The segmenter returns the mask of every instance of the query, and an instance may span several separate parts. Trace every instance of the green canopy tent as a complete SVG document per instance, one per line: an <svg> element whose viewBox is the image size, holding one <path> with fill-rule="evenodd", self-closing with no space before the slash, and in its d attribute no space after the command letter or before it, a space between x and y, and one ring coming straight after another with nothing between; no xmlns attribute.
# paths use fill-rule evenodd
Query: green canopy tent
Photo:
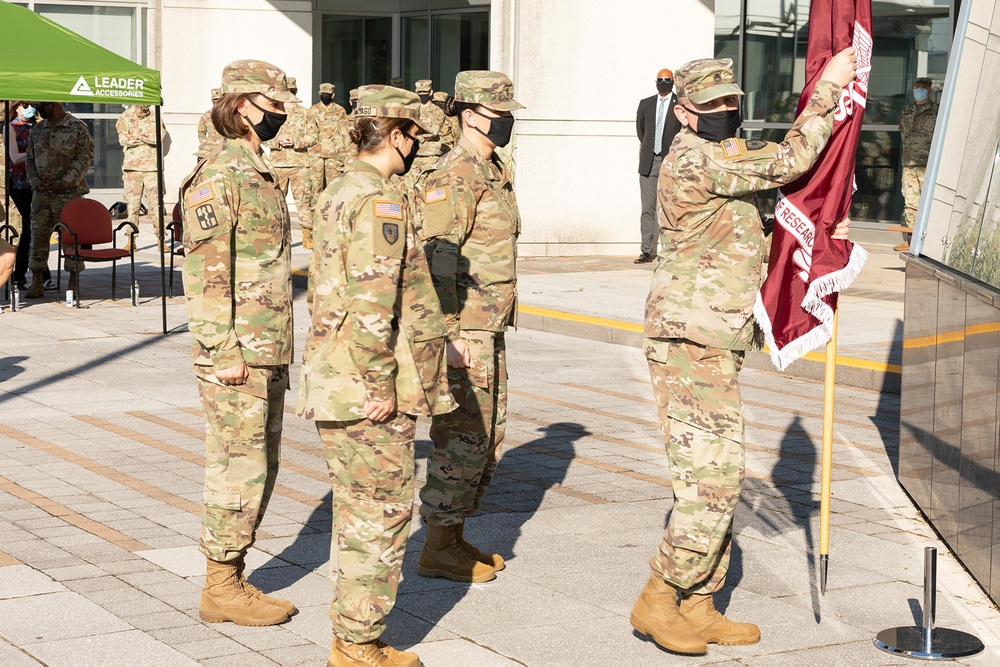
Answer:
<svg viewBox="0 0 1000 667"><path fill-rule="evenodd" d="M158 128L161 123L161 89L159 72L139 65L100 46L28 9L0 1L0 99L105 104L148 104L155 107L155 123ZM160 133L156 132L159 200L157 204L159 230L162 239L164 228L162 146ZM161 245L161 302L164 334L166 332L166 298L164 253ZM9 211L9 202L5 202L5 208ZM9 107L5 117L9 117Z"/></svg>

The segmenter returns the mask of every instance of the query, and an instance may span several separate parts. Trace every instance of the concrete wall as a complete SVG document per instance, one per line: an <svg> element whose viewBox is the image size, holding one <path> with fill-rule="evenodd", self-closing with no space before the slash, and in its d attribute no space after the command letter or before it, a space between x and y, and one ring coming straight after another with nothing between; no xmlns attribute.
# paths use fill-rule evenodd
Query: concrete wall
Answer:
<svg viewBox="0 0 1000 667"><path fill-rule="evenodd" d="M635 134L635 112L639 99L655 94L654 76L661 67L676 68L688 60L714 55L714 2L697 0L634 0L616 5L598 0L494 0L491 9L491 66L513 76L516 98L528 108L517 113L515 132L516 190L523 219L523 233L518 247L523 255L638 254L639 246L638 141Z"/></svg>
<svg viewBox="0 0 1000 667"><path fill-rule="evenodd" d="M150 63L162 72L164 107L164 120L172 139L171 149L165 160L166 202L173 204L180 182L196 164L197 125L200 115L211 106L210 90L220 86L222 69L234 60L256 58L270 62L296 77L303 103L311 104L313 85L313 14L311 1L249 0L164 0L150 4ZM159 21L160 29L154 27Z"/></svg>

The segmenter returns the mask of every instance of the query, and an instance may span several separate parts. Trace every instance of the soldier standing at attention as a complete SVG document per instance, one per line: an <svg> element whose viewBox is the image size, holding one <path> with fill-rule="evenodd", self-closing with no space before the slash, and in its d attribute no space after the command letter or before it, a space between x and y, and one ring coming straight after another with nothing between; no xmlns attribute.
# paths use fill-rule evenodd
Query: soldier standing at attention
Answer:
<svg viewBox="0 0 1000 667"><path fill-rule="evenodd" d="M442 111L443 123L438 134L442 145L443 152L449 151L456 146L461 134L458 124L457 117L449 117L443 112L446 101L449 97L447 93L443 91L435 91L431 97L431 103Z"/></svg>
<svg viewBox="0 0 1000 667"><path fill-rule="evenodd" d="M318 141L309 150L311 158L311 172L312 190L317 200L329 184L345 171L344 155L350 142L347 116L343 106L334 102L335 86L329 83L322 83L319 88L320 101L312 106L309 111L318 130Z"/></svg>
<svg viewBox="0 0 1000 667"><path fill-rule="evenodd" d="M144 193L148 203L148 210L152 213L159 204L155 120L149 105L140 104L130 106L123 111L116 123L119 143L124 147L123 174L124 193L128 214L128 220L138 228L141 199ZM158 217L154 214L150 215L154 233L162 248L163 242L159 232ZM161 142L167 137L165 127L160 123ZM129 247L136 241L130 237Z"/></svg>
<svg viewBox="0 0 1000 667"><path fill-rule="evenodd" d="M211 108L199 118L197 133L198 131L199 147L195 155L200 158L205 158L221 147L224 138L216 129L212 123L211 116L212 110ZM221 95L220 89L216 88L211 90L211 99L214 105Z"/></svg>
<svg viewBox="0 0 1000 667"><path fill-rule="evenodd" d="M904 225L912 229L914 225L939 107L930 97L932 82L930 78L920 77L915 80L913 90L913 101L902 109L899 122L902 148L902 166L901 187L905 205L904 212ZM904 232L904 241L892 249L903 252L908 251L910 234Z"/></svg>
<svg viewBox="0 0 1000 667"><path fill-rule="evenodd" d="M253 544L274 486L279 467L284 395L288 388L288 367L293 351L290 216L276 174L263 155L260 143L276 136L286 118L282 105L299 101L289 91L284 73L270 63L241 59L223 69L221 95L212 109L212 123L224 138L221 149L202 161L181 185L186 258L182 269L194 355L194 368L206 422L206 473L200 549L207 559L207 577L200 604L200 617L206 621L258 626L282 623L297 609L290 601L266 596L245 580L245 554Z"/></svg>
<svg viewBox="0 0 1000 667"><path fill-rule="evenodd" d="M424 79L416 82L415 91L420 99L420 117L422 126L426 128L430 136L421 141L417 155L413 165L404 182L410 187L417 182L423 172L430 168L446 151L440 137L441 130L447 125L447 120L443 111L431 102L433 92L431 80Z"/></svg>
<svg viewBox="0 0 1000 667"><path fill-rule="evenodd" d="M278 136L264 145L270 150L269 159L278 175L281 189L286 196L290 187L296 205L299 225L302 233L302 244L304 248L312 248L312 209L314 197L310 174L310 160L309 149L319 141L319 132L312 115L298 104L290 104L285 106L287 119ZM293 96L298 93L294 77L288 77L288 87Z"/></svg>
<svg viewBox="0 0 1000 667"><path fill-rule="evenodd" d="M665 440L674 496L673 508L659 549L650 562L652 573L632 610L631 625L662 647L680 653L704 654L707 643L742 645L758 642L761 633L755 624L731 622L714 608L712 596L725 584L732 538L732 517L740 495L744 471L744 417L737 377L747 348L756 340L752 310L761 280L763 229L753 193L790 183L810 169L831 136L834 110L843 89L855 76L855 50L850 47L830 59L808 103L781 143L733 139L742 122L739 104L743 91L735 84L731 59L690 61L675 73L678 99L674 111L682 127L662 165L657 190L664 257L656 266L646 306L644 347ZM846 238L850 220L838 224L833 238Z"/></svg>
<svg viewBox="0 0 1000 667"><path fill-rule="evenodd" d="M29 264L32 274L32 282L26 294L27 298L38 298L44 295L43 274L48 271L48 260L51 236L55 225L59 222L62 209L68 202L90 192L85 176L94 154L94 144L86 124L65 110L60 102L39 102L34 105L42 120L31 133L25 161L28 178L33 194L30 211L32 231L31 254ZM67 262L70 277L67 289L76 291L78 273L84 269L83 262L76 264Z"/></svg>
<svg viewBox="0 0 1000 667"><path fill-rule="evenodd" d="M348 120L353 120L354 111L356 110L358 101L358 95L359 89L355 88L349 91L349 101L351 108L347 115Z"/></svg>
<svg viewBox="0 0 1000 667"><path fill-rule="evenodd" d="M335 637L328 664L333 666L422 665L416 654L397 651L380 640L386 616L394 606L412 513L416 415L437 415L453 409L445 360L446 330L422 246L416 239L410 212L400 191L388 179L406 172L409 157L416 153L420 127L417 96L407 91L387 86L363 86L352 137L360 153L348 172L333 182L319 199L307 301L312 322L305 345L298 413L315 421L323 446L333 489L332 579L335 591L330 611Z"/></svg>
<svg viewBox="0 0 1000 667"><path fill-rule="evenodd" d="M507 381L504 331L516 320L516 244L521 225L509 172L494 151L510 142L514 121L512 111L525 108L513 99L513 83L504 73L489 71L464 71L456 76L454 100L445 113L458 116L463 133L458 146L438 161L428 174L422 190L423 223L421 231L448 332L449 382L458 407L451 414L433 417L430 433L434 448L428 462L427 481L420 494L427 538L417 566L419 575L468 582L490 581L505 565L501 555L482 552L464 540L463 523L479 509L495 470L506 427Z"/></svg>

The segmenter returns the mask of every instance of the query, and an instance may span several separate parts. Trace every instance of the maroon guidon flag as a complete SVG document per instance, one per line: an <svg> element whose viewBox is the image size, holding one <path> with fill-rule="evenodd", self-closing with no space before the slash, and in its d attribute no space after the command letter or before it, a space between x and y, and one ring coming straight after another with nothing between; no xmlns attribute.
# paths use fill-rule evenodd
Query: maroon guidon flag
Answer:
<svg viewBox="0 0 1000 667"><path fill-rule="evenodd" d="M774 363L781 371L792 362L830 339L838 293L853 282L869 255L864 249L848 241L831 239L835 225L848 216L854 187L855 153L860 135L866 103L872 55L871 19L871 0L812 0L810 11L805 86L798 105L799 114L807 103L828 61L838 52L852 45L856 48L856 77L843 91L834 113L834 123L831 138L812 169L805 175L779 190L768 273L756 300L754 315L765 336Z"/></svg>

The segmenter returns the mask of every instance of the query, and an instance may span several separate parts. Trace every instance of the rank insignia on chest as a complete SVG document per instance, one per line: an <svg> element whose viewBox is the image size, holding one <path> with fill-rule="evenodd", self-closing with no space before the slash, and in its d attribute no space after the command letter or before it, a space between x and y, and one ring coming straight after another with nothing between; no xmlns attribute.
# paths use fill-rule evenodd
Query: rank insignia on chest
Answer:
<svg viewBox="0 0 1000 667"><path fill-rule="evenodd" d="M210 186L206 185L197 190L190 193L188 199L188 207L194 207L207 201L213 200L214 196L211 190Z"/></svg>
<svg viewBox="0 0 1000 667"><path fill-rule="evenodd" d="M375 217L388 218L403 220L402 205L398 203L382 201L377 201L374 203Z"/></svg>
<svg viewBox="0 0 1000 667"><path fill-rule="evenodd" d="M391 245L395 245L399 238L399 225L396 223L383 223L382 228L382 234L386 241Z"/></svg>
<svg viewBox="0 0 1000 667"><path fill-rule="evenodd" d="M720 142L726 157L734 157L742 154L743 150L738 139L734 138L729 138Z"/></svg>
<svg viewBox="0 0 1000 667"><path fill-rule="evenodd" d="M430 204L444 201L447 197L447 189L443 187L433 191L427 192L425 196L425 203Z"/></svg>
<svg viewBox="0 0 1000 667"><path fill-rule="evenodd" d="M202 204L195 209L195 212L197 220L201 229L207 231L219 226L219 223L213 208L212 204Z"/></svg>

